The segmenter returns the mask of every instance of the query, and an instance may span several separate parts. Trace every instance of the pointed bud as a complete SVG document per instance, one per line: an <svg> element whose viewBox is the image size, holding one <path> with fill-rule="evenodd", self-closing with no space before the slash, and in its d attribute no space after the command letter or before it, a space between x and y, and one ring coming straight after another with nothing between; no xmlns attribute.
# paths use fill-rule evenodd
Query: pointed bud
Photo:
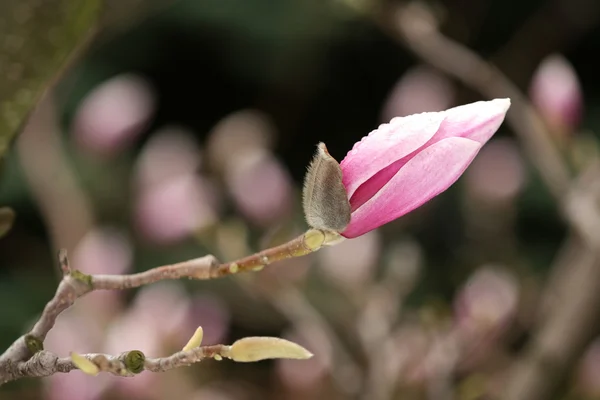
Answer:
<svg viewBox="0 0 600 400"><path fill-rule="evenodd" d="M195 332L188 342L183 348L182 351L187 351L200 346L202 342L203 338L203 329L200 325L196 330Z"/></svg>
<svg viewBox="0 0 600 400"><path fill-rule="evenodd" d="M553 127L560 130L576 128L580 122L583 106L582 89L575 70L568 60L557 54L549 56L542 61L533 76L530 88L530 95L533 103L548 123Z"/></svg>
<svg viewBox="0 0 600 400"><path fill-rule="evenodd" d="M298 344L280 338L272 337L248 337L236 341L230 348L229 357L235 361L240 362L251 362L269 359L309 359L314 355Z"/></svg>
<svg viewBox="0 0 600 400"><path fill-rule="evenodd" d="M123 354L122 361L126 368L126 370L132 373L137 374L141 373L145 367L145 355L142 351L136 350L132 350Z"/></svg>
<svg viewBox="0 0 600 400"><path fill-rule="evenodd" d="M94 376L98 374L100 370L97 365L96 365L91 361L85 357L77 353L71 352L70 355L71 359L75 366L79 369L84 373L88 375Z"/></svg>
<svg viewBox="0 0 600 400"><path fill-rule="evenodd" d="M328 152L324 143L319 143L317 151L309 167L305 178L303 192L303 204L305 217L309 226L316 229L336 231L343 231L350 221L350 205L346 191L342 181L342 172L339 164Z"/></svg>
<svg viewBox="0 0 600 400"><path fill-rule="evenodd" d="M398 218L419 207L446 190L458 180L483 146L499 128L510 106L510 99L497 99L490 101L483 101L452 108L442 112L430 112L392 119L389 124L384 124L357 143L340 164L343 180L352 210L350 222L341 235L347 238L354 238Z"/></svg>

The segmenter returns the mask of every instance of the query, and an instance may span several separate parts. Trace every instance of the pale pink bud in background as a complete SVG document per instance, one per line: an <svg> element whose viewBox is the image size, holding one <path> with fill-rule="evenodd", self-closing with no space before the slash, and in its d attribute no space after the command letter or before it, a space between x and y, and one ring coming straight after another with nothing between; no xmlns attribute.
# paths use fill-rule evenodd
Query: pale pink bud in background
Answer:
<svg viewBox="0 0 600 400"><path fill-rule="evenodd" d="M558 54L554 54L545 58L540 64L534 74L530 86L530 95L533 103L549 124L559 129L574 129L578 127L583 113L583 98L581 86L575 70L568 60Z"/></svg>
<svg viewBox="0 0 600 400"><path fill-rule="evenodd" d="M469 335L473 333L497 331L507 326L516 315L519 298L519 288L518 281L509 272L499 268L484 267L477 270L467 281L459 293L454 303L457 324L462 331Z"/></svg>
<svg viewBox="0 0 600 400"><path fill-rule="evenodd" d="M208 141L208 155L210 164L214 171L221 175L225 185L240 213L251 222L261 227L267 227L290 214L292 203L292 188L291 177L280 161L270 151L275 131L272 121L264 114L255 110L243 110L231 114L221 120L211 131Z"/></svg>
<svg viewBox="0 0 600 400"><path fill-rule="evenodd" d="M465 179L469 192L480 200L491 201L508 201L513 199L524 189L526 182L526 171L523 159L516 144L513 139L507 138L500 138L491 142L482 149L479 155L465 174Z"/></svg>
<svg viewBox="0 0 600 400"><path fill-rule="evenodd" d="M73 132L75 141L85 149L100 155L109 156L120 151L135 140L144 129L152 116L155 108L155 95L147 81L140 77L130 74L124 74L112 78L102 83L90 92L80 105L73 123Z"/></svg>
<svg viewBox="0 0 600 400"><path fill-rule="evenodd" d="M182 175L167 182L149 187L150 188L140 190L135 210L135 225L145 238L156 243L169 244L185 239L198 230L211 225L216 221L216 214L209 195L210 185L200 177L192 175Z"/></svg>
<svg viewBox="0 0 600 400"><path fill-rule="evenodd" d="M397 116L406 116L423 112L440 111L446 110L452 105L454 96L454 88L452 84L446 77L430 67L426 66L418 66L410 69L404 73L393 87L384 104L381 117L382 121L388 121Z"/></svg>
<svg viewBox="0 0 600 400"><path fill-rule="evenodd" d="M595 339L588 347L581 361L576 374L576 384L579 393L587 397L584 398L595 399L600 398L600 339Z"/></svg>
<svg viewBox="0 0 600 400"><path fill-rule="evenodd" d="M378 231L373 231L351 241L344 241L334 246L323 248L318 254L319 259L321 266L320 270L327 274L330 279L341 286L351 289L356 289L363 285L369 281L380 256L381 244L381 239Z"/></svg>
<svg viewBox="0 0 600 400"><path fill-rule="evenodd" d="M162 130L146 144L138 161L135 180L136 200L134 214L135 224L144 237L154 242L162 244L170 244L185 239L197 231L213 224L217 218L216 202L214 189L209 181L201 176L198 170L200 163L200 151L191 134L182 128L170 127Z"/></svg>
<svg viewBox="0 0 600 400"><path fill-rule="evenodd" d="M255 224L262 227L266 227L289 215L292 207L292 185L291 178L282 163L269 152L258 149L235 154L235 162L230 164L225 175L225 180L234 202L242 215Z"/></svg>
<svg viewBox="0 0 600 400"><path fill-rule="evenodd" d="M201 150L191 131L184 128L176 126L167 126L153 133L151 137L145 145L142 152L138 158L136 168L136 180L138 185L145 187L166 182L173 178L185 175L197 173L201 164Z"/></svg>
<svg viewBox="0 0 600 400"><path fill-rule="evenodd" d="M341 234L351 239L396 219L422 205L447 189L461 176L483 146L499 128L510 105L510 99L497 99L492 101L474 103L439 112L425 113L395 118L388 124L384 124L357 143L340 164L343 175L343 180L352 210L350 223Z"/></svg>

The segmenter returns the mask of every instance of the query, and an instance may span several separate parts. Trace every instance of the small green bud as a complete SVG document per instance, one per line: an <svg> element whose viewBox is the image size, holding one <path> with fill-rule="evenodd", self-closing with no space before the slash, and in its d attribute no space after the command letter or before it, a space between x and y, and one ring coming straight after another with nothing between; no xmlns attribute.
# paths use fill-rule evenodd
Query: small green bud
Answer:
<svg viewBox="0 0 600 400"><path fill-rule="evenodd" d="M133 350L126 353L123 359L123 363L124 363L127 370L135 374L141 373L144 369L145 361L145 357L144 353L138 350Z"/></svg>
<svg viewBox="0 0 600 400"><path fill-rule="evenodd" d="M40 351L44 350L43 341L33 335L30 334L25 336L25 339L26 345L28 349L31 353L32 355Z"/></svg>

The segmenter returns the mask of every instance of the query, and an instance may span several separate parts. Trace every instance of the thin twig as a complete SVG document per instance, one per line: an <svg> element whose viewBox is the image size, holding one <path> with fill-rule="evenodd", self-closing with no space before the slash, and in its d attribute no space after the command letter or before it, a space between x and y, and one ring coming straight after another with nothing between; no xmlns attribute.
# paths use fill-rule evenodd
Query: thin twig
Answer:
<svg viewBox="0 0 600 400"><path fill-rule="evenodd" d="M230 346L220 345L203 346L184 351L180 351L169 356L158 358L146 358L141 352L135 351L140 356L138 368L132 373L130 363L125 360L131 352L126 352L119 355L97 354L85 354L80 356L92 362L98 368L98 372L105 372L124 377L130 377L143 371L158 372L163 372L177 368L189 366L208 358L229 357ZM58 373L66 373L79 368L71 357L60 357L49 351L42 350L26 361L4 364L0 376L0 384L26 377L46 377Z"/></svg>
<svg viewBox="0 0 600 400"><path fill-rule="evenodd" d="M46 305L39 319L30 331L16 340L0 357L0 384L26 376L36 376L63 365L49 356L48 352L42 352L45 338L56 322L57 317L64 311L73 305L77 299L95 290L123 290L142 286L164 280L171 280L185 278L200 280L212 279L242 272L257 271L276 261L305 255L318 250L323 246L339 240L339 235L319 230L309 230L304 234L284 244L232 262L219 264L215 257L210 255L170 265L157 267L141 273L125 275L87 275L71 269L65 250L59 251L59 263L64 275L53 298ZM176 359L167 359L158 364L150 364L149 370L166 367L167 363L174 363ZM178 362L194 359L188 357L187 353L178 353L182 358Z"/></svg>

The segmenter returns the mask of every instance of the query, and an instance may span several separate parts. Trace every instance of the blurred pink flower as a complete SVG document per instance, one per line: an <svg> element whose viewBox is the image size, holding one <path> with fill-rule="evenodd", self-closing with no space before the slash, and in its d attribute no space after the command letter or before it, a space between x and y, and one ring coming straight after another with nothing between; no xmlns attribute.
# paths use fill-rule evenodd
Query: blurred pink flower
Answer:
<svg viewBox="0 0 600 400"><path fill-rule="evenodd" d="M418 66L410 69L402 75L392 89L384 105L382 112L382 121L388 121L397 116L405 116L425 112L438 111L442 111L451 106L454 95L454 89L451 83L447 78L430 67L426 66Z"/></svg>
<svg viewBox="0 0 600 400"><path fill-rule="evenodd" d="M167 126L153 133L151 137L144 146L141 154L138 159L136 167L136 180L138 185L142 187L146 187L167 182L171 179L186 175L197 173L201 163L201 150L191 132L183 127L173 126Z"/></svg>
<svg viewBox="0 0 600 400"><path fill-rule="evenodd" d="M135 185L136 201L134 213L135 225L146 238L156 243L169 244L185 239L196 231L211 225L216 221L217 215L215 193L210 182L199 174L198 168L200 164L200 151L191 135L184 128L168 127L157 133L145 146L137 164Z"/></svg>
<svg viewBox="0 0 600 400"><path fill-rule="evenodd" d="M75 140L82 147L100 155L109 156L121 150L138 137L153 114L155 107L155 96L148 82L140 77L130 74L124 74L112 78L102 83L92 90L82 102L75 117L73 127Z"/></svg>
<svg viewBox="0 0 600 400"><path fill-rule="evenodd" d="M237 158L243 153L270 149L275 135L275 128L273 123L269 117L263 113L256 110L248 109L235 112L226 116L214 126L209 135L207 143L209 163L214 171L224 172L233 164L237 164Z"/></svg>
<svg viewBox="0 0 600 400"><path fill-rule="evenodd" d="M179 241L191 235L197 230L210 225L217 219L214 210L211 206L205 191L205 182L199 177L185 175L141 191L135 213L137 227L144 235L148 239L158 243L168 244Z"/></svg>
<svg viewBox="0 0 600 400"><path fill-rule="evenodd" d="M547 57L541 62L533 76L530 88L530 95L534 104L550 124L560 129L572 129L577 127L581 119L583 111L583 98L581 86L576 73L572 65L562 55L554 54Z"/></svg>
<svg viewBox="0 0 600 400"><path fill-rule="evenodd" d="M286 169L271 153L264 150L255 149L238 154L235 158L235 163L232 162L227 170L225 178L227 185L235 203L242 214L253 223L263 227L268 226L281 219L290 213L292 206L292 188L291 179Z"/></svg>
<svg viewBox="0 0 600 400"><path fill-rule="evenodd" d="M343 175L343 183L346 189L351 208L351 222L341 234L348 238L356 237L387 223L415 209L450 187L462 174L483 146L499 128L510 105L510 99L497 99L492 101L474 103L439 112L425 113L391 119L390 123L384 124L357 143L340 164Z"/></svg>
<svg viewBox="0 0 600 400"><path fill-rule="evenodd" d="M454 306L458 327L467 335L497 331L505 328L512 318L516 315L519 298L519 290L518 281L506 271L498 268L484 267L475 272L460 291L455 301Z"/></svg>

